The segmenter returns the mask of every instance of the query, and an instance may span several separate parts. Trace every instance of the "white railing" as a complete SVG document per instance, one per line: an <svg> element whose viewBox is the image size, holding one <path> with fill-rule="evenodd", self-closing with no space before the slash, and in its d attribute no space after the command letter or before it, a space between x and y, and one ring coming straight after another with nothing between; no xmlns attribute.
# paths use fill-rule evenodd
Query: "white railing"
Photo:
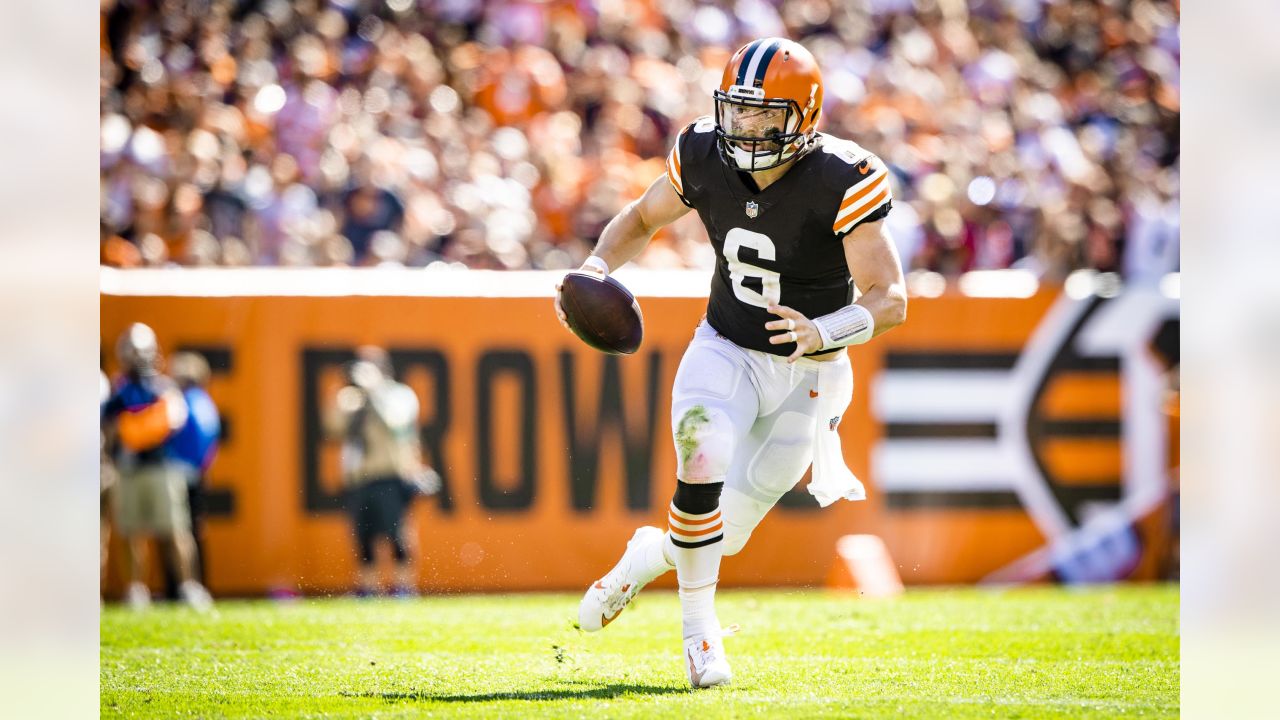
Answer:
<svg viewBox="0 0 1280 720"><path fill-rule="evenodd" d="M100 271L100 292L107 295L216 297L261 296L550 297L562 271L509 271L403 268L178 268L122 270L103 266ZM972 297L1030 297L1041 287L1034 273L1023 270L974 271L949 280L934 272L912 272L908 277L908 289L912 296L935 297L950 292ZM650 270L624 267L614 275L638 297L705 297L709 290L710 270ZM1069 276L1064 286L1069 295L1105 294L1119 290L1118 276L1083 270ZM1171 272L1158 284L1162 293L1174 299L1180 295L1180 274Z"/></svg>

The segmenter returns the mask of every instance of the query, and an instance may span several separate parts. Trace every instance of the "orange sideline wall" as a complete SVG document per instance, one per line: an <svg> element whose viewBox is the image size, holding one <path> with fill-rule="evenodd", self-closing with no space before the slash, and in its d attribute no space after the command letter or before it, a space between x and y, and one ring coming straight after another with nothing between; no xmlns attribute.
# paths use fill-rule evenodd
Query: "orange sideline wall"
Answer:
<svg viewBox="0 0 1280 720"><path fill-rule="evenodd" d="M208 352L216 368L210 390L228 425L228 436L208 477L214 511L205 524L207 583L216 594L259 594L279 587L319 593L348 590L354 573L354 547L345 515L339 509L338 443L318 437L319 416L339 386L341 364L356 345L371 343L390 348L400 376L420 394L428 460L445 476L446 494L415 501L410 524L422 557L421 586L426 591L577 589L613 564L636 525L663 525L675 469L669 426L669 391L681 354L706 304L701 297L640 297L647 323L644 345L636 355L612 359L583 346L557 324L548 297L235 296L231 297L101 294L101 336L107 372L114 371L114 339L130 321L154 326L166 353L188 347ZM724 585L820 585L831 569L836 539L851 532L882 535L908 583L973 583L1044 547L1047 530L1009 495L982 489L882 492L872 455L890 431L910 442L921 432L984 434L983 428L935 423L886 423L877 418L872 400L887 362L901 364L908 379L919 364L997 364L1016 359L1059 295L1048 290L1028 298L914 297L908 324L852 352L856 384L854 400L841 427L848 466L868 484L869 500L819 509L801 486L763 522L744 551L723 563ZM1063 487L1105 487L1101 494L1120 494L1124 460L1119 436L1088 432L1039 442L1045 462ZM1058 371L1036 399L1037 412L1054 422L1117 416L1123 390L1116 374L1083 369ZM1129 577L1152 577L1157 571L1165 524L1144 515L1146 544Z"/></svg>

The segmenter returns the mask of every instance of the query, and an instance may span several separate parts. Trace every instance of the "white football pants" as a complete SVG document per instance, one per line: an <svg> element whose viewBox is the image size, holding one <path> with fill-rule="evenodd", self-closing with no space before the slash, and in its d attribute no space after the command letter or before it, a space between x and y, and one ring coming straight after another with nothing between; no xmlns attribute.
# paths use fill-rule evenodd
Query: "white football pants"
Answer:
<svg viewBox="0 0 1280 720"><path fill-rule="evenodd" d="M673 390L672 425L678 464L678 477L685 482L724 482L720 505L724 528L723 555L733 555L743 548L753 530L779 499L796 485L814 459L816 433L834 431L852 396L853 378L847 353L829 362L802 358L789 365L784 357L743 348L718 335L704 320L698 326L676 374ZM828 460L844 466L842 456ZM819 411L834 417L818 419Z"/></svg>

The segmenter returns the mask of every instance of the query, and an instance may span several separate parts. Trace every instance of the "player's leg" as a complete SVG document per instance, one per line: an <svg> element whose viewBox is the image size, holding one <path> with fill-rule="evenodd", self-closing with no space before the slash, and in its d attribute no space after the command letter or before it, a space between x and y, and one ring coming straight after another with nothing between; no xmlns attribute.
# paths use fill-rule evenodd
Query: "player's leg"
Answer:
<svg viewBox="0 0 1280 720"><path fill-rule="evenodd" d="M381 491L382 499L382 523L391 548L394 563L393 594L398 597L408 597L416 594L417 579L413 561L413 545L405 529L404 520L410 498L404 481L398 477L385 482L385 489Z"/></svg>
<svg viewBox="0 0 1280 720"><path fill-rule="evenodd" d="M816 471L821 465L817 456L825 448L818 438L823 433L834 432L851 399L853 384L852 371L847 358L827 362L799 361L794 372L794 381L785 385L778 374L757 373L766 407L745 441L750 448L737 457L724 493L725 554L735 554L743 548L756 526L783 495L794 487L812 464ZM825 459L826 464L843 463L838 446L828 444L825 451L835 455Z"/></svg>
<svg viewBox="0 0 1280 720"><path fill-rule="evenodd" d="M202 540L204 524L204 507L205 503L203 485L204 479L198 470L193 469L185 475L187 482L187 496L190 526L194 547L194 560L193 575L195 580L203 584L206 574L206 559Z"/></svg>
<svg viewBox="0 0 1280 720"><path fill-rule="evenodd" d="M726 478L759 409L759 399L748 369L749 360L744 350L714 337L696 339L678 370L673 390L672 419L678 466L677 484L669 510L665 550L676 566L682 610L682 623L686 662L692 686L707 687L728 682L731 676L721 640L721 629L714 606L724 535L720 501Z"/></svg>
<svg viewBox="0 0 1280 720"><path fill-rule="evenodd" d="M148 537L140 532L125 537L124 545L126 566L128 570L128 577L126 595L126 600L131 609L139 611L147 609L151 603L151 592L145 581L145 560L148 549Z"/></svg>
<svg viewBox="0 0 1280 720"><path fill-rule="evenodd" d="M619 562L606 574L590 586L584 595L579 608L579 627L588 631L600 630L614 620L642 588L649 582L675 567L665 533L660 528L645 526L636 530ZM722 368L732 360L731 346L721 340L715 340L714 333L700 332L700 338L695 338L681 363L673 405L679 409L681 396L689 396L683 408L697 404L699 396L693 391L685 392L680 389L692 384L685 380L699 374L689 369L707 363ZM727 393L720 389L714 397L704 398L703 405L721 403ZM674 414L673 427L677 428L681 414ZM740 412L754 413L753 400L749 408ZM750 423L748 418L742 422L744 427ZM726 378L733 373L722 373ZM750 391L748 381L745 390Z"/></svg>
<svg viewBox="0 0 1280 720"><path fill-rule="evenodd" d="M115 519L117 528L123 540L122 546L123 562L126 572L126 587L125 600L133 610L142 610L150 605L150 592L143 581L145 553L147 549L144 523L146 507L141 476L143 471L137 468L120 471L118 485L119 493Z"/></svg>
<svg viewBox="0 0 1280 720"><path fill-rule="evenodd" d="M391 594L398 596L411 595L417 582L413 575L409 549L403 534L402 522L406 504L405 488L400 478L392 476L371 481L365 485L365 512L367 520L368 533L373 539L384 538L394 567ZM371 572L376 572L376 555L369 564Z"/></svg>
<svg viewBox="0 0 1280 720"><path fill-rule="evenodd" d="M100 491L100 578L105 578L108 573L108 558L111 536L111 527L114 520L113 515L115 511L116 499L116 487L112 484L104 483Z"/></svg>
<svg viewBox="0 0 1280 720"><path fill-rule="evenodd" d="M726 531L722 549L724 555L734 555L742 550L754 529L785 493L789 491L801 480L813 459L817 403L810 396L814 374L798 368L796 372L797 384L784 390L781 403L756 421L743 444L742 450L736 457L723 493L721 510Z"/></svg>
<svg viewBox="0 0 1280 720"><path fill-rule="evenodd" d="M118 478L113 465L104 452L100 458L100 577L105 578L108 573L108 557L111 535L111 528L118 510Z"/></svg>
<svg viewBox="0 0 1280 720"><path fill-rule="evenodd" d="M376 539L374 532L374 523L370 516L369 505L366 494L367 484L349 488L347 492L347 507L356 544L357 556L357 587L356 594L361 597L367 597L375 594L377 583L374 546Z"/></svg>
<svg viewBox="0 0 1280 720"><path fill-rule="evenodd" d="M154 499L151 523L170 548L169 556L173 572L179 581L178 593L182 600L197 611L206 611L212 608L212 600L207 590L195 579L196 551L195 543L191 533L186 478L180 468L172 464L166 464L157 468L150 478L151 490Z"/></svg>
<svg viewBox="0 0 1280 720"><path fill-rule="evenodd" d="M616 618L645 585L675 567L666 557L663 549L664 531L652 526L643 526L637 529L629 541L621 558L608 572L589 587L580 602L578 617L578 627L589 632L601 630Z"/></svg>

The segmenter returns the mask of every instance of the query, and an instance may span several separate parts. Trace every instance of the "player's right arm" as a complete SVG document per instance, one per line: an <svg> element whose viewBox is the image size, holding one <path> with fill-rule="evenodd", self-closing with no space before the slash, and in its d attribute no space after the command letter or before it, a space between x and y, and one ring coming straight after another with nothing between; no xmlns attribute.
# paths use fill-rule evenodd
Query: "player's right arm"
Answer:
<svg viewBox="0 0 1280 720"><path fill-rule="evenodd" d="M582 266L582 270L606 274L618 268L638 255L658 230L685 215L691 208L679 197L667 173L654 180L642 196L628 204L606 225L592 254ZM561 324L568 328L565 316L561 307L559 295L561 286L558 282L554 308Z"/></svg>
<svg viewBox="0 0 1280 720"><path fill-rule="evenodd" d="M638 255L658 230L685 215L691 209L680 198L666 174L655 179L643 195L623 208L606 226L592 255L603 261L610 270L618 268Z"/></svg>

